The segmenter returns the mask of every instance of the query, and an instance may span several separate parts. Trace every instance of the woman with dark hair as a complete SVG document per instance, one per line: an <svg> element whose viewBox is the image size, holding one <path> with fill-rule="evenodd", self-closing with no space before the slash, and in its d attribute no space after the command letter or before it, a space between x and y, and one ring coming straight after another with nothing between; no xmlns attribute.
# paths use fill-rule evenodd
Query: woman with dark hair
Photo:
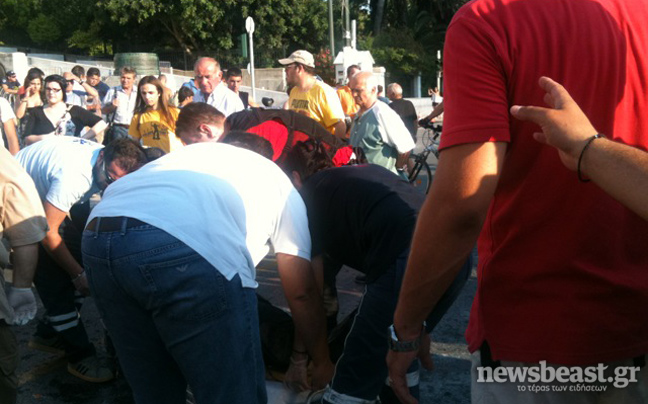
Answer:
<svg viewBox="0 0 648 404"><path fill-rule="evenodd" d="M45 104L27 109L29 115L24 132L26 146L53 135L81 137L92 140L101 140L106 124L102 119L85 109L77 106L67 105L65 90L67 86L67 82L65 78L59 75L51 75L45 78ZM82 130L86 127L91 128L82 134Z"/></svg>
<svg viewBox="0 0 648 404"><path fill-rule="evenodd" d="M161 82L154 76L145 76L139 82L134 116L129 127L129 135L134 139L140 141L143 146L162 148L166 153L183 146L179 138L175 136L176 127L176 123L179 113L179 109L169 105L167 99L164 95L164 88Z"/></svg>
<svg viewBox="0 0 648 404"><path fill-rule="evenodd" d="M43 75L36 71L30 71L27 75L24 81L24 93L16 100L15 111L16 117L21 120L25 115L28 108L38 107L43 105Z"/></svg>

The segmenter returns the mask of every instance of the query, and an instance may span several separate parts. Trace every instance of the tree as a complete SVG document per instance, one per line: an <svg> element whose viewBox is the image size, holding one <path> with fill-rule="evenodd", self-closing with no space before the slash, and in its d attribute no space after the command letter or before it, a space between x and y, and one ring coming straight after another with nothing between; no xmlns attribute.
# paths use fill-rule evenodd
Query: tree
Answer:
<svg viewBox="0 0 648 404"><path fill-rule="evenodd" d="M40 14L29 22L27 30L31 39L37 44L51 44L57 41L61 36L61 30L58 24L54 19L50 18L43 14Z"/></svg>

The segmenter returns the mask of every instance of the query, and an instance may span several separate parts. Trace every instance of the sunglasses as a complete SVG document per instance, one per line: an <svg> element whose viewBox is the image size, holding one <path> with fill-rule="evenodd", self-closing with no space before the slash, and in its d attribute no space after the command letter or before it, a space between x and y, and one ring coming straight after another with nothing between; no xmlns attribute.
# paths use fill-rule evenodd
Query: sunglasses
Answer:
<svg viewBox="0 0 648 404"><path fill-rule="evenodd" d="M106 168L105 159L102 163L102 168L106 181L107 184L109 185L116 181L116 179L111 176L108 172Z"/></svg>

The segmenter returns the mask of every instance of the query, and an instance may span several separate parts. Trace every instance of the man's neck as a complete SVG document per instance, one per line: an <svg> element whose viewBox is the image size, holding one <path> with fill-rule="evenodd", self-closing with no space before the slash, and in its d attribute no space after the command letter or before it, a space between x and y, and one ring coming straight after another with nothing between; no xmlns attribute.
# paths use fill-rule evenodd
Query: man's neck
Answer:
<svg viewBox="0 0 648 404"><path fill-rule="evenodd" d="M307 74L298 87L301 91L306 92L308 91L315 85L316 79L315 77Z"/></svg>
<svg viewBox="0 0 648 404"><path fill-rule="evenodd" d="M377 99L373 101L373 102L370 106L366 108L362 106L360 106L360 108L359 113L361 114L367 111L373 107L376 103L378 101Z"/></svg>

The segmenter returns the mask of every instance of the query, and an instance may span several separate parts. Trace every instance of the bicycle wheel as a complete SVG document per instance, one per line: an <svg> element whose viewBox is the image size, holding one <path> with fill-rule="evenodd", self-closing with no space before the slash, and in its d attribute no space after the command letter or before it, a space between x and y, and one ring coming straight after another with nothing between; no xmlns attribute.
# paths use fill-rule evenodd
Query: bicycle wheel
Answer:
<svg viewBox="0 0 648 404"><path fill-rule="evenodd" d="M423 161L424 162L417 162L414 167L412 171L412 175L410 177L410 183L415 187L419 189L426 194L428 193L431 185L432 179L432 174L430 166L427 162Z"/></svg>

